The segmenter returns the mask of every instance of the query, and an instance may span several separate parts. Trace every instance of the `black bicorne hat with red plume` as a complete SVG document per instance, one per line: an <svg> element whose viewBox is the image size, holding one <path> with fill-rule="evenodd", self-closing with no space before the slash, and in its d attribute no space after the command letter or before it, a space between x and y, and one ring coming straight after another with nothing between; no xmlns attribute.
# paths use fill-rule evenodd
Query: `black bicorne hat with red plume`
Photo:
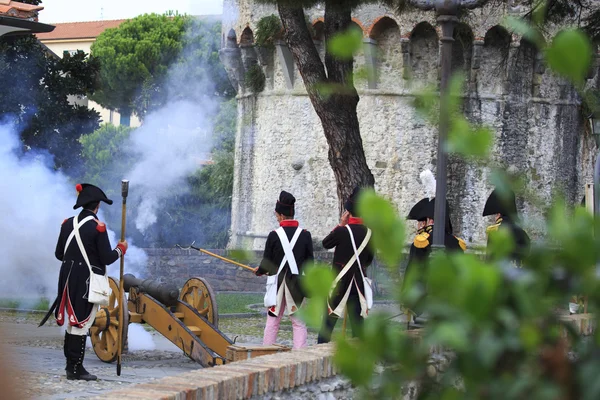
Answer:
<svg viewBox="0 0 600 400"><path fill-rule="evenodd" d="M280 192L279 200L276 202L275 211L280 214L289 217L293 217L295 213L295 209L294 207L296 199L292 194L285 191Z"/></svg>
<svg viewBox="0 0 600 400"><path fill-rule="evenodd" d="M77 184L76 188L78 195L76 203L73 207L73 209L86 206L88 204L102 201L112 206L113 201L107 198L104 192L98 187L87 183L82 184Z"/></svg>

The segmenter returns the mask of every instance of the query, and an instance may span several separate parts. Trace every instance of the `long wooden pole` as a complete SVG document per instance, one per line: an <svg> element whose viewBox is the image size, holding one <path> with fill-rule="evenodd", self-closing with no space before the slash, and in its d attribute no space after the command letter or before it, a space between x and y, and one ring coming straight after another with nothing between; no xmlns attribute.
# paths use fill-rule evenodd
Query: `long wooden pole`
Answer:
<svg viewBox="0 0 600 400"><path fill-rule="evenodd" d="M243 264L237 262L218 255L203 249L192 246L188 247L198 251L226 262L230 263L253 272L255 271L255 269L247 265ZM178 245L179 248L186 249L182 247Z"/></svg>
<svg viewBox="0 0 600 400"><path fill-rule="evenodd" d="M119 322L118 330L117 353L117 376L121 376L121 362L123 343L123 330L125 306L123 303L124 295L124 281L123 277L124 273L124 254L122 254L120 261L119 298L118 296L119 308L118 318ZM128 195L129 181L127 180L122 180L122 210L121 233L121 242L125 241L126 217L126 200Z"/></svg>

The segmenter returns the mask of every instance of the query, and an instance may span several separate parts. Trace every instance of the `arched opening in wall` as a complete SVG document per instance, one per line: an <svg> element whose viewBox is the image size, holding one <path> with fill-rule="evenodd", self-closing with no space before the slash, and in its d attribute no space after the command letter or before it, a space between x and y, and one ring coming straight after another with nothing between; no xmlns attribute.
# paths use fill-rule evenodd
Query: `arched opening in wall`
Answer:
<svg viewBox="0 0 600 400"><path fill-rule="evenodd" d="M377 76L381 86L387 88L400 86L402 81L402 66L403 64L401 46L401 33L398 24L391 18L387 17L383 17L374 25L370 33L370 37L377 41Z"/></svg>
<svg viewBox="0 0 600 400"><path fill-rule="evenodd" d="M427 22L420 22L413 30L410 36L410 51L412 79L417 84L430 84L438 81L438 56L439 52L438 37L437 33L433 27Z"/></svg>
<svg viewBox="0 0 600 400"><path fill-rule="evenodd" d="M354 59L354 75L363 73L360 71L365 71L365 60L364 53L361 47L361 50L355 54ZM348 29L351 30L357 30L362 35L360 36L364 35L364 30L362 26L358 20L354 19L350 22ZM362 82L362 79L356 79L354 83L358 86L362 86L362 83L366 84L366 82Z"/></svg>
<svg viewBox="0 0 600 400"><path fill-rule="evenodd" d="M513 97L529 98L532 94L533 84L533 78L537 49L535 45L523 37L521 40L512 64L509 66L510 74L508 74L508 94Z"/></svg>
<svg viewBox="0 0 600 400"><path fill-rule="evenodd" d="M240 46L252 46L254 43L254 38L253 31L249 28L251 27L246 27L243 31L240 38Z"/></svg>
<svg viewBox="0 0 600 400"><path fill-rule="evenodd" d="M225 46L228 48L236 48L237 46L237 36L234 30L235 29L230 29L227 35L226 40Z"/></svg>
<svg viewBox="0 0 600 400"><path fill-rule="evenodd" d="M315 21L312 26L313 28L313 38L314 40L323 41L324 39L324 22L320 20Z"/></svg>
<svg viewBox="0 0 600 400"><path fill-rule="evenodd" d="M313 40L318 43L316 47L320 56L322 63L325 59L325 48L324 27L324 23L322 20L318 20L313 23L312 28Z"/></svg>
<svg viewBox="0 0 600 400"><path fill-rule="evenodd" d="M356 29L358 30L364 35L365 30L358 20L357 20L353 18L351 22L350 21L349 29Z"/></svg>
<svg viewBox="0 0 600 400"><path fill-rule="evenodd" d="M452 73L459 72L464 74L467 81L470 79L470 75L472 59L474 36L470 27L463 23L461 23L456 26L453 34L454 42L452 46L452 50L451 67Z"/></svg>
<svg viewBox="0 0 600 400"><path fill-rule="evenodd" d="M479 93L495 94L499 95L503 93L504 85L508 71L507 67L511 38L510 34L503 26L494 26L486 32L483 46L480 57L480 66L477 85Z"/></svg>

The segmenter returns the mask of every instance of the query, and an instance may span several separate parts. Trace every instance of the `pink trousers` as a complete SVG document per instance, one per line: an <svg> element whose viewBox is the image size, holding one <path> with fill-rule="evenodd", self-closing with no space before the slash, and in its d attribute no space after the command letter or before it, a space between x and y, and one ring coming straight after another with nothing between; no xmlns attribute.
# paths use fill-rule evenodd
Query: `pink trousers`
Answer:
<svg viewBox="0 0 600 400"><path fill-rule="evenodd" d="M283 302L280 308L279 314L276 318L268 314L264 332L263 345L271 345L275 343L277 338L277 334L279 330L281 320L286 307L285 299L284 297ZM292 324L293 340L293 349L300 349L307 346L307 329L305 324L300 320L294 316L290 316Z"/></svg>

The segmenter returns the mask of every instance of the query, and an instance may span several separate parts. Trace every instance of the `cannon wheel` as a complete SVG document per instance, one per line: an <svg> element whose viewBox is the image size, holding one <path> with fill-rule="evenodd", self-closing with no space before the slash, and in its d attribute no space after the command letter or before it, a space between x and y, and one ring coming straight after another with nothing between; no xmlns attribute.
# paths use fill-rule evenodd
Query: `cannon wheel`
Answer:
<svg viewBox="0 0 600 400"><path fill-rule="evenodd" d="M216 300L216 297L209 283L203 278L194 277L189 279L184 285L180 293L179 301L180 300L188 304L209 321L213 326L218 327L218 312Z"/></svg>
<svg viewBox="0 0 600 400"><path fill-rule="evenodd" d="M124 307L124 314L123 319L124 325L122 345L122 351L125 352L127 339L129 320L129 312L127 308L127 299L124 293L123 299L119 299L119 281L109 276L109 283L112 290L110 297L108 306L102 306L97 313L96 319L94 325L90 330L90 334L93 347L95 353L100 360L109 363L114 362L117 358L118 332L119 320L118 318L119 304L122 300Z"/></svg>

